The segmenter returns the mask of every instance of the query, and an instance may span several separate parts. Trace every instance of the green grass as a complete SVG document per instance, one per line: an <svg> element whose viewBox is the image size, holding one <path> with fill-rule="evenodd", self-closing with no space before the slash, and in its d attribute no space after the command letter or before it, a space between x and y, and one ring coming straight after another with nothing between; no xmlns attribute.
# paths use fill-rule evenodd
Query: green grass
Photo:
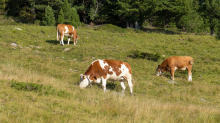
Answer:
<svg viewBox="0 0 220 123"><path fill-rule="evenodd" d="M0 26L0 102L0 123L30 122L53 122L57 123L64 122L118 122L165 122L169 123L184 122L220 122L220 79L219 75L220 71L220 47L220 41L209 35L177 34L170 35L158 32L148 32L117 28L111 25L104 27L95 28L83 27L78 27L77 30L80 39L75 47L71 39L70 45L67 45L67 38L65 38L65 45L62 47L56 39L56 27L52 27L23 24L11 24L6 19L2 19ZM97 59L110 59L128 62L132 67L134 90L134 96L130 97L128 85L127 86L124 97L114 94L121 91L120 83L116 82L107 86L112 89L108 93L104 93L100 85L93 84L91 88L79 89L79 75L84 73L92 62ZM185 55L194 57L193 71L193 82L187 82L187 71L175 71L175 81L179 84L171 84L167 82L170 78L170 74L168 73L161 77L156 76L156 68L166 57L173 56L187 56ZM156 56L156 61L145 56ZM17 43L17 47L11 46L11 43ZM64 51L65 48L70 48L70 51ZM17 30L14 28L20 28L23 30ZM129 57L132 55L138 57Z"/></svg>

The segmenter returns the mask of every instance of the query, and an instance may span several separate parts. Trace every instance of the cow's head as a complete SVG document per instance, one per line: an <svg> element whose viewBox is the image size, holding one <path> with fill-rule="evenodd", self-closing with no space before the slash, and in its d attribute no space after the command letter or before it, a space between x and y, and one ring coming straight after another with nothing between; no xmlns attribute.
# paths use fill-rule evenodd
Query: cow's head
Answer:
<svg viewBox="0 0 220 123"><path fill-rule="evenodd" d="M84 74L85 75L81 74L80 75L80 88L84 88L88 86L89 84L90 86L90 82L92 81L90 81L88 76Z"/></svg>
<svg viewBox="0 0 220 123"><path fill-rule="evenodd" d="M158 65L158 67L156 69L156 75L159 76L163 74L163 72L160 65Z"/></svg>

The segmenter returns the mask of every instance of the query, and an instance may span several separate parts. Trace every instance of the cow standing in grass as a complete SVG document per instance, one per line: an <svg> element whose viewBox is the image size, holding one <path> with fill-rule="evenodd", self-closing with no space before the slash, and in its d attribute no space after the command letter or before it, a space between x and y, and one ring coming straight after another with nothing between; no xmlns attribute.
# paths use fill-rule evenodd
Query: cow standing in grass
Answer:
<svg viewBox="0 0 220 123"><path fill-rule="evenodd" d="M173 57L169 57L164 60L160 66L159 64L156 70L157 71L156 75L159 76L163 74L163 72L167 72L170 71L171 75L171 79L174 80L174 73L176 69L185 70L187 69L188 73L188 81L192 81L192 76L191 69L192 71L193 58L189 56L171 56Z"/></svg>
<svg viewBox="0 0 220 123"><path fill-rule="evenodd" d="M71 25L65 24L58 24L57 27L57 41L60 41L60 44L63 45L64 45L63 38L64 40L64 36L67 36L68 38L68 44L66 45L69 45L70 38L73 38L74 45L76 45L78 39L80 39L77 34L77 32L75 28Z"/></svg>
<svg viewBox="0 0 220 123"><path fill-rule="evenodd" d="M133 90L132 77L131 67L128 63L120 61L110 60L105 59L103 60L97 60L92 62L92 63L85 73L80 75L80 88L84 88L89 85L90 86L91 86L91 82L100 83L102 82L102 85L105 93L106 89L106 84L107 80L112 80L116 81L119 80L122 88L122 92L124 93L126 87L124 82L127 81L129 86L131 95L132 95Z"/></svg>

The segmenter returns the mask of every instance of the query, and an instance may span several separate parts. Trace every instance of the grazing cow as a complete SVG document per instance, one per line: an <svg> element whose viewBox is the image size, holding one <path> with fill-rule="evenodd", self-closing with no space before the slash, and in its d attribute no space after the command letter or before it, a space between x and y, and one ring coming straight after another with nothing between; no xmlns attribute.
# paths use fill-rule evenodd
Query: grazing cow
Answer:
<svg viewBox="0 0 220 123"><path fill-rule="evenodd" d="M128 83L130 90L131 96L133 91L132 76L131 67L128 63L120 61L110 60L104 59L102 60L96 60L92 62L90 66L85 73L80 75L80 88L84 88L89 85L90 86L91 86L91 82L99 83L102 82L102 85L105 93L106 89L106 84L107 80L115 80L113 81L119 80L122 88L122 92L124 93L126 87L124 81L126 80Z"/></svg>
<svg viewBox="0 0 220 123"><path fill-rule="evenodd" d="M169 57L164 60L160 66L159 64L156 70L157 71L156 75L159 76L163 74L163 72L167 72L170 71L171 75L171 79L174 80L174 72L176 69L185 70L187 69L188 73L188 81L192 81L192 76L191 69L192 71L193 58L189 56L171 56L173 57Z"/></svg>
<svg viewBox="0 0 220 123"><path fill-rule="evenodd" d="M76 45L78 39L81 39L77 36L77 32L76 30L72 25L64 24L58 24L57 27L57 41L60 41L60 44L63 45L64 45L63 38L64 40L64 36L67 36L68 38L68 44L66 45L69 45L70 38L73 38L74 45Z"/></svg>

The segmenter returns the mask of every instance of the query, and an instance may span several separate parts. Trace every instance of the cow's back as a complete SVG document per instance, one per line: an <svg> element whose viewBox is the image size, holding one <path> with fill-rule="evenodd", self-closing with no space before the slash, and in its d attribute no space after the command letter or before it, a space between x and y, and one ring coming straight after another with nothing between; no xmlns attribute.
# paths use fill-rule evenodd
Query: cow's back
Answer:
<svg viewBox="0 0 220 123"><path fill-rule="evenodd" d="M60 33L64 32L69 34L73 34L74 32L74 27L72 25L64 24L58 24L57 27L57 31L61 32Z"/></svg>
<svg viewBox="0 0 220 123"><path fill-rule="evenodd" d="M97 78L101 78L101 77L105 78L108 77L106 76L111 77L111 75L115 77L118 76L118 77L126 75L126 77L128 73L132 74L131 70L131 66L128 63L120 61L112 60L108 60L104 59L106 60L97 60L92 63L85 73L87 75L91 75L96 77ZM92 80L92 77L91 78Z"/></svg>
<svg viewBox="0 0 220 123"><path fill-rule="evenodd" d="M173 57L169 57L166 59L165 60L168 66L172 67L173 66L179 67L186 66L190 65L190 61L192 60L192 57L188 56L171 56Z"/></svg>

